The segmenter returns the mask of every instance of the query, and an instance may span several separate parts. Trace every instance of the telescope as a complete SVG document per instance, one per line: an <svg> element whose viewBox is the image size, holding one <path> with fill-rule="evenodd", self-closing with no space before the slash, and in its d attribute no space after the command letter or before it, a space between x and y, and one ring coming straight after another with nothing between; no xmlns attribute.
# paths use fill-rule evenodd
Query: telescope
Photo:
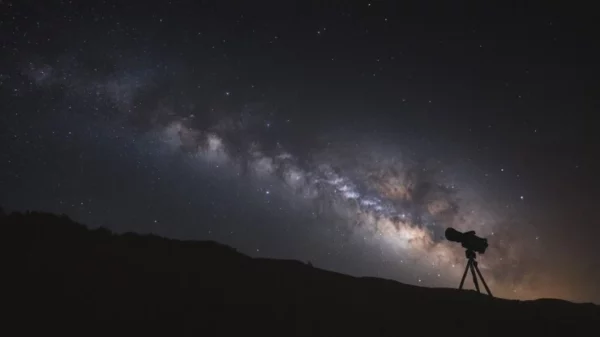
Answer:
<svg viewBox="0 0 600 337"><path fill-rule="evenodd" d="M459 243L467 250L471 250L480 254L484 254L488 246L487 239L479 237L475 235L475 231L470 231L463 233L454 229L450 227L445 230L445 236L447 240Z"/></svg>
<svg viewBox="0 0 600 337"><path fill-rule="evenodd" d="M459 243L466 249L465 255L468 261L459 286L459 290L462 290L466 276L469 270L471 271L473 282L477 291L480 292L479 284L477 276L480 278L489 296L493 298L493 296L482 275L478 267L478 264L476 260L476 253L483 254L488 246L487 239L476 236L474 231L470 231L463 233L450 227L445 230L445 236L447 240Z"/></svg>

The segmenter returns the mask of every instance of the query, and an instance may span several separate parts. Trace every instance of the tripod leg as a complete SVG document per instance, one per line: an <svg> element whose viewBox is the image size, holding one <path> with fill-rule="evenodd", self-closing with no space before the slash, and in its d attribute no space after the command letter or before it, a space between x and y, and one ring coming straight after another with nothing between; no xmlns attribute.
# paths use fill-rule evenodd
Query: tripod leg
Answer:
<svg viewBox="0 0 600 337"><path fill-rule="evenodd" d="M460 284L459 289L460 291L463 287L464 282L468 271L470 269L471 261L469 260L467 264L463 275Z"/></svg>
<svg viewBox="0 0 600 337"><path fill-rule="evenodd" d="M484 279L476 263L475 266L474 266L487 292L490 297L494 297L493 296Z"/></svg>
<svg viewBox="0 0 600 337"><path fill-rule="evenodd" d="M477 278L475 271L476 266L476 262L471 262L470 267L473 280L475 287L479 294L480 292L480 290Z"/></svg>

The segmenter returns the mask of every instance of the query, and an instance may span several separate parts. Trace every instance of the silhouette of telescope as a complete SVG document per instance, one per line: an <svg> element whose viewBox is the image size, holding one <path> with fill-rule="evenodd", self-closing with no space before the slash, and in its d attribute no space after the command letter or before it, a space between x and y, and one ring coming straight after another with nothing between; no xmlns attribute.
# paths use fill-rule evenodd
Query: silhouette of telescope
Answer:
<svg viewBox="0 0 600 337"><path fill-rule="evenodd" d="M487 239L476 236L474 231L470 231L463 233L450 227L445 230L445 236L447 240L460 243L466 249L465 254L468 261L459 286L459 290L462 290L466 276L469 270L471 271L473 282L478 293L480 293L479 283L477 276L480 278L489 296L493 298L493 296L478 267L478 264L476 260L476 252L482 254L484 253L488 246Z"/></svg>
<svg viewBox="0 0 600 337"><path fill-rule="evenodd" d="M447 240L459 243L466 249L475 252L482 254L484 253L488 246L487 239L479 237L475 235L475 231L470 231L463 233L450 227L445 230L445 236Z"/></svg>

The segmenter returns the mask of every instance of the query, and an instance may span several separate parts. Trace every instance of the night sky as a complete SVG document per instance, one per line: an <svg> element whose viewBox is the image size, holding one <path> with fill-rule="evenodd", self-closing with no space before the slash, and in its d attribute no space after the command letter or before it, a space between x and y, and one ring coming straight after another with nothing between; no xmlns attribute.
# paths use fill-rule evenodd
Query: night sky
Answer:
<svg viewBox="0 0 600 337"><path fill-rule="evenodd" d="M598 149L593 116L600 106L598 27L589 8L542 8L518 3L474 8L420 1L418 6L396 1L313 2L309 1L5 1L0 1L0 204L7 211L37 210L63 213L92 227L105 226L117 232L150 232L173 238L220 241L252 256L302 260L318 267L359 276L377 276L429 287L457 287L465 265L464 248L443 238L444 228L471 229L489 240L490 249L478 258L483 274L495 295L523 299L551 297L600 303L600 222L598 218Z"/></svg>

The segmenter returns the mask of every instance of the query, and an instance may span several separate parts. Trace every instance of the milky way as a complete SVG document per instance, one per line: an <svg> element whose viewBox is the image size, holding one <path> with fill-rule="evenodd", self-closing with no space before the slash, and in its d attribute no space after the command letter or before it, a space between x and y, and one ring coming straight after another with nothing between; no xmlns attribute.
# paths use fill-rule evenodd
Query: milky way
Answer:
<svg viewBox="0 0 600 337"><path fill-rule="evenodd" d="M321 226L337 226L341 223L350 232L351 239L381 251L399 264L412 262L412 267L444 280L433 284L449 286L459 278L464 264L464 250L444 240L442 231L449 226L462 230L475 230L479 235L491 237L493 247L481 259L481 266L491 285L504 294L527 293L531 259L524 258L518 241L502 239L508 229L501 225L506 219L494 210L494 201L484 201L481 194L464 175L469 165L446 165L433 157L420 160L404 153L411 150L353 134L342 136L321 137L313 134L304 136L322 140L302 139L315 144L298 156L285 147L286 137L273 137L272 129L292 128L293 121L279 119L257 107L244 104L240 108L203 112L156 97L155 87L160 87L160 80L150 71L132 71L104 76L93 76L89 69L77 69L77 62L71 62L67 68L29 62L22 69L22 75L29 77L41 91L60 89L71 101L95 105L109 103L118 114L110 116L110 125L127 130L151 140L155 149L178 154L199 165L241 180L250 180L259 187L255 193L284 198L292 203L304 205L305 210L317 216L324 215ZM185 101L193 105L194 97L183 97ZM415 283L422 283L421 277L415 277ZM155 95L149 105L149 95ZM96 118L106 117L101 112ZM224 91L223 96L233 95Z"/></svg>

